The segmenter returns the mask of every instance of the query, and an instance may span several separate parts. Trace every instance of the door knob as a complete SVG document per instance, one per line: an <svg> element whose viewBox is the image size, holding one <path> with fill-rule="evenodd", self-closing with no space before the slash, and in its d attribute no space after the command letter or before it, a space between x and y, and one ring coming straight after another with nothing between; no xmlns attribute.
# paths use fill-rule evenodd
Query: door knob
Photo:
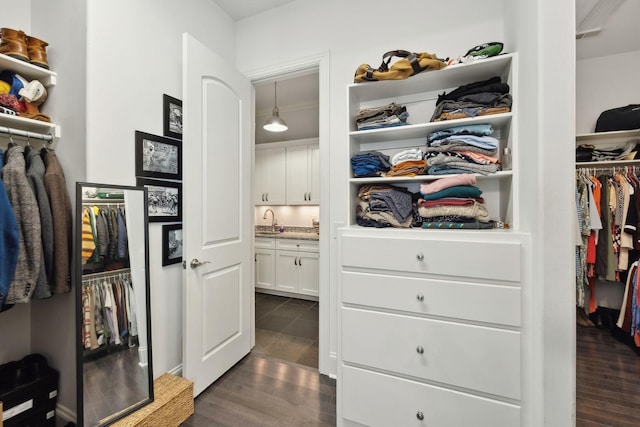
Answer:
<svg viewBox="0 0 640 427"><path fill-rule="evenodd" d="M200 261L196 258L195 258L191 260L190 265L191 268L194 269L203 265L206 264L210 263L210 261Z"/></svg>

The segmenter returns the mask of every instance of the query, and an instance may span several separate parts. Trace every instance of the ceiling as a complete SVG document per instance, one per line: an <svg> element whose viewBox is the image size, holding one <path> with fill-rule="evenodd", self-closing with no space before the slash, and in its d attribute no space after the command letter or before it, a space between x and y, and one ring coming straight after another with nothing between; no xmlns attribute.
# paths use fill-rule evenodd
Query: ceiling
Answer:
<svg viewBox="0 0 640 427"><path fill-rule="evenodd" d="M605 20L601 31L592 36L588 36L576 40L576 59L580 60L605 56L640 50L640 28L638 24L638 17L640 17L640 1L634 0L622 0L620 4ZM576 25L579 26L582 20L597 3L605 4L618 2L615 0L576 0Z"/></svg>
<svg viewBox="0 0 640 427"><path fill-rule="evenodd" d="M295 0L214 0L224 11L236 21L243 19L280 6Z"/></svg>

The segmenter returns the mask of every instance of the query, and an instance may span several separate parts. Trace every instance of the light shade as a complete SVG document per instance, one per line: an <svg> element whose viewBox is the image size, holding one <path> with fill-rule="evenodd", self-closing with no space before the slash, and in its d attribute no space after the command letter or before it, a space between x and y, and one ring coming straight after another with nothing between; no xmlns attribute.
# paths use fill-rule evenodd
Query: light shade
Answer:
<svg viewBox="0 0 640 427"><path fill-rule="evenodd" d="M288 127L284 121L279 116L279 110L277 106L277 84L278 83L274 82L274 107L272 111L272 116L267 120L263 126L264 129L271 132L282 132L288 130Z"/></svg>

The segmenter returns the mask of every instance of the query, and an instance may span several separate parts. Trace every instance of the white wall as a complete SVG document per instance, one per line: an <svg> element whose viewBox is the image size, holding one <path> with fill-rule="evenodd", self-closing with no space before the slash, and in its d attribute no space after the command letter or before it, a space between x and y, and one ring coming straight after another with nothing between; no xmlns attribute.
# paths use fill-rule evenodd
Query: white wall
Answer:
<svg viewBox="0 0 640 427"><path fill-rule="evenodd" d="M640 50L632 52L577 61L576 72L576 135L594 132L597 119L602 111L613 108L640 103L640 85L638 81L638 71L640 67Z"/></svg>
<svg viewBox="0 0 640 427"><path fill-rule="evenodd" d="M134 131L139 130L162 136L162 95L167 94L182 100L182 33L187 31L231 63L235 62L234 35L234 22L211 0L168 1L148 0L135 1L116 0L107 2L88 2L87 103L87 176L89 181L125 185L135 185L134 147ZM166 372L180 369L182 362L182 270L179 264L161 267L161 224L151 222L149 231L153 360L154 378Z"/></svg>

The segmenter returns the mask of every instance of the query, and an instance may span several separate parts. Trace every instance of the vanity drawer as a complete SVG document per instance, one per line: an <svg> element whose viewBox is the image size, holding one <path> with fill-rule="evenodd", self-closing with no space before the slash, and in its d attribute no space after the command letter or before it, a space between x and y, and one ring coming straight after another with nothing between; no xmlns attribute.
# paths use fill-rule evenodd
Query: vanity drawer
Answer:
<svg viewBox="0 0 640 427"><path fill-rule="evenodd" d="M343 266L385 270L487 279L519 282L521 278L521 243L511 240L454 240L410 237L406 238L342 235L341 262Z"/></svg>
<svg viewBox="0 0 640 427"><path fill-rule="evenodd" d="M427 426L446 427L472 426L477 427L490 427L503 426L516 427L520 425L520 407L518 406L447 389L352 367L343 367L341 375L342 391L342 416L345 420L345 425L353 425L350 421L371 427L382 426L423 427Z"/></svg>
<svg viewBox="0 0 640 427"><path fill-rule="evenodd" d="M275 243L276 243L274 238L262 238L256 237L254 241L254 244L255 248L266 249L275 249L276 245Z"/></svg>
<svg viewBox="0 0 640 427"><path fill-rule="evenodd" d="M521 289L517 286L508 286L396 276L390 275L342 271L342 302L346 304L362 305L409 312L514 326L521 326Z"/></svg>
<svg viewBox="0 0 640 427"><path fill-rule="evenodd" d="M277 238L276 245L276 249L281 250L299 251L308 252L319 252L319 246L317 241L307 240L278 239Z"/></svg>
<svg viewBox="0 0 640 427"><path fill-rule="evenodd" d="M520 398L520 332L485 327L350 308L342 308L341 358L344 362L357 364L493 394L516 399Z"/></svg>

